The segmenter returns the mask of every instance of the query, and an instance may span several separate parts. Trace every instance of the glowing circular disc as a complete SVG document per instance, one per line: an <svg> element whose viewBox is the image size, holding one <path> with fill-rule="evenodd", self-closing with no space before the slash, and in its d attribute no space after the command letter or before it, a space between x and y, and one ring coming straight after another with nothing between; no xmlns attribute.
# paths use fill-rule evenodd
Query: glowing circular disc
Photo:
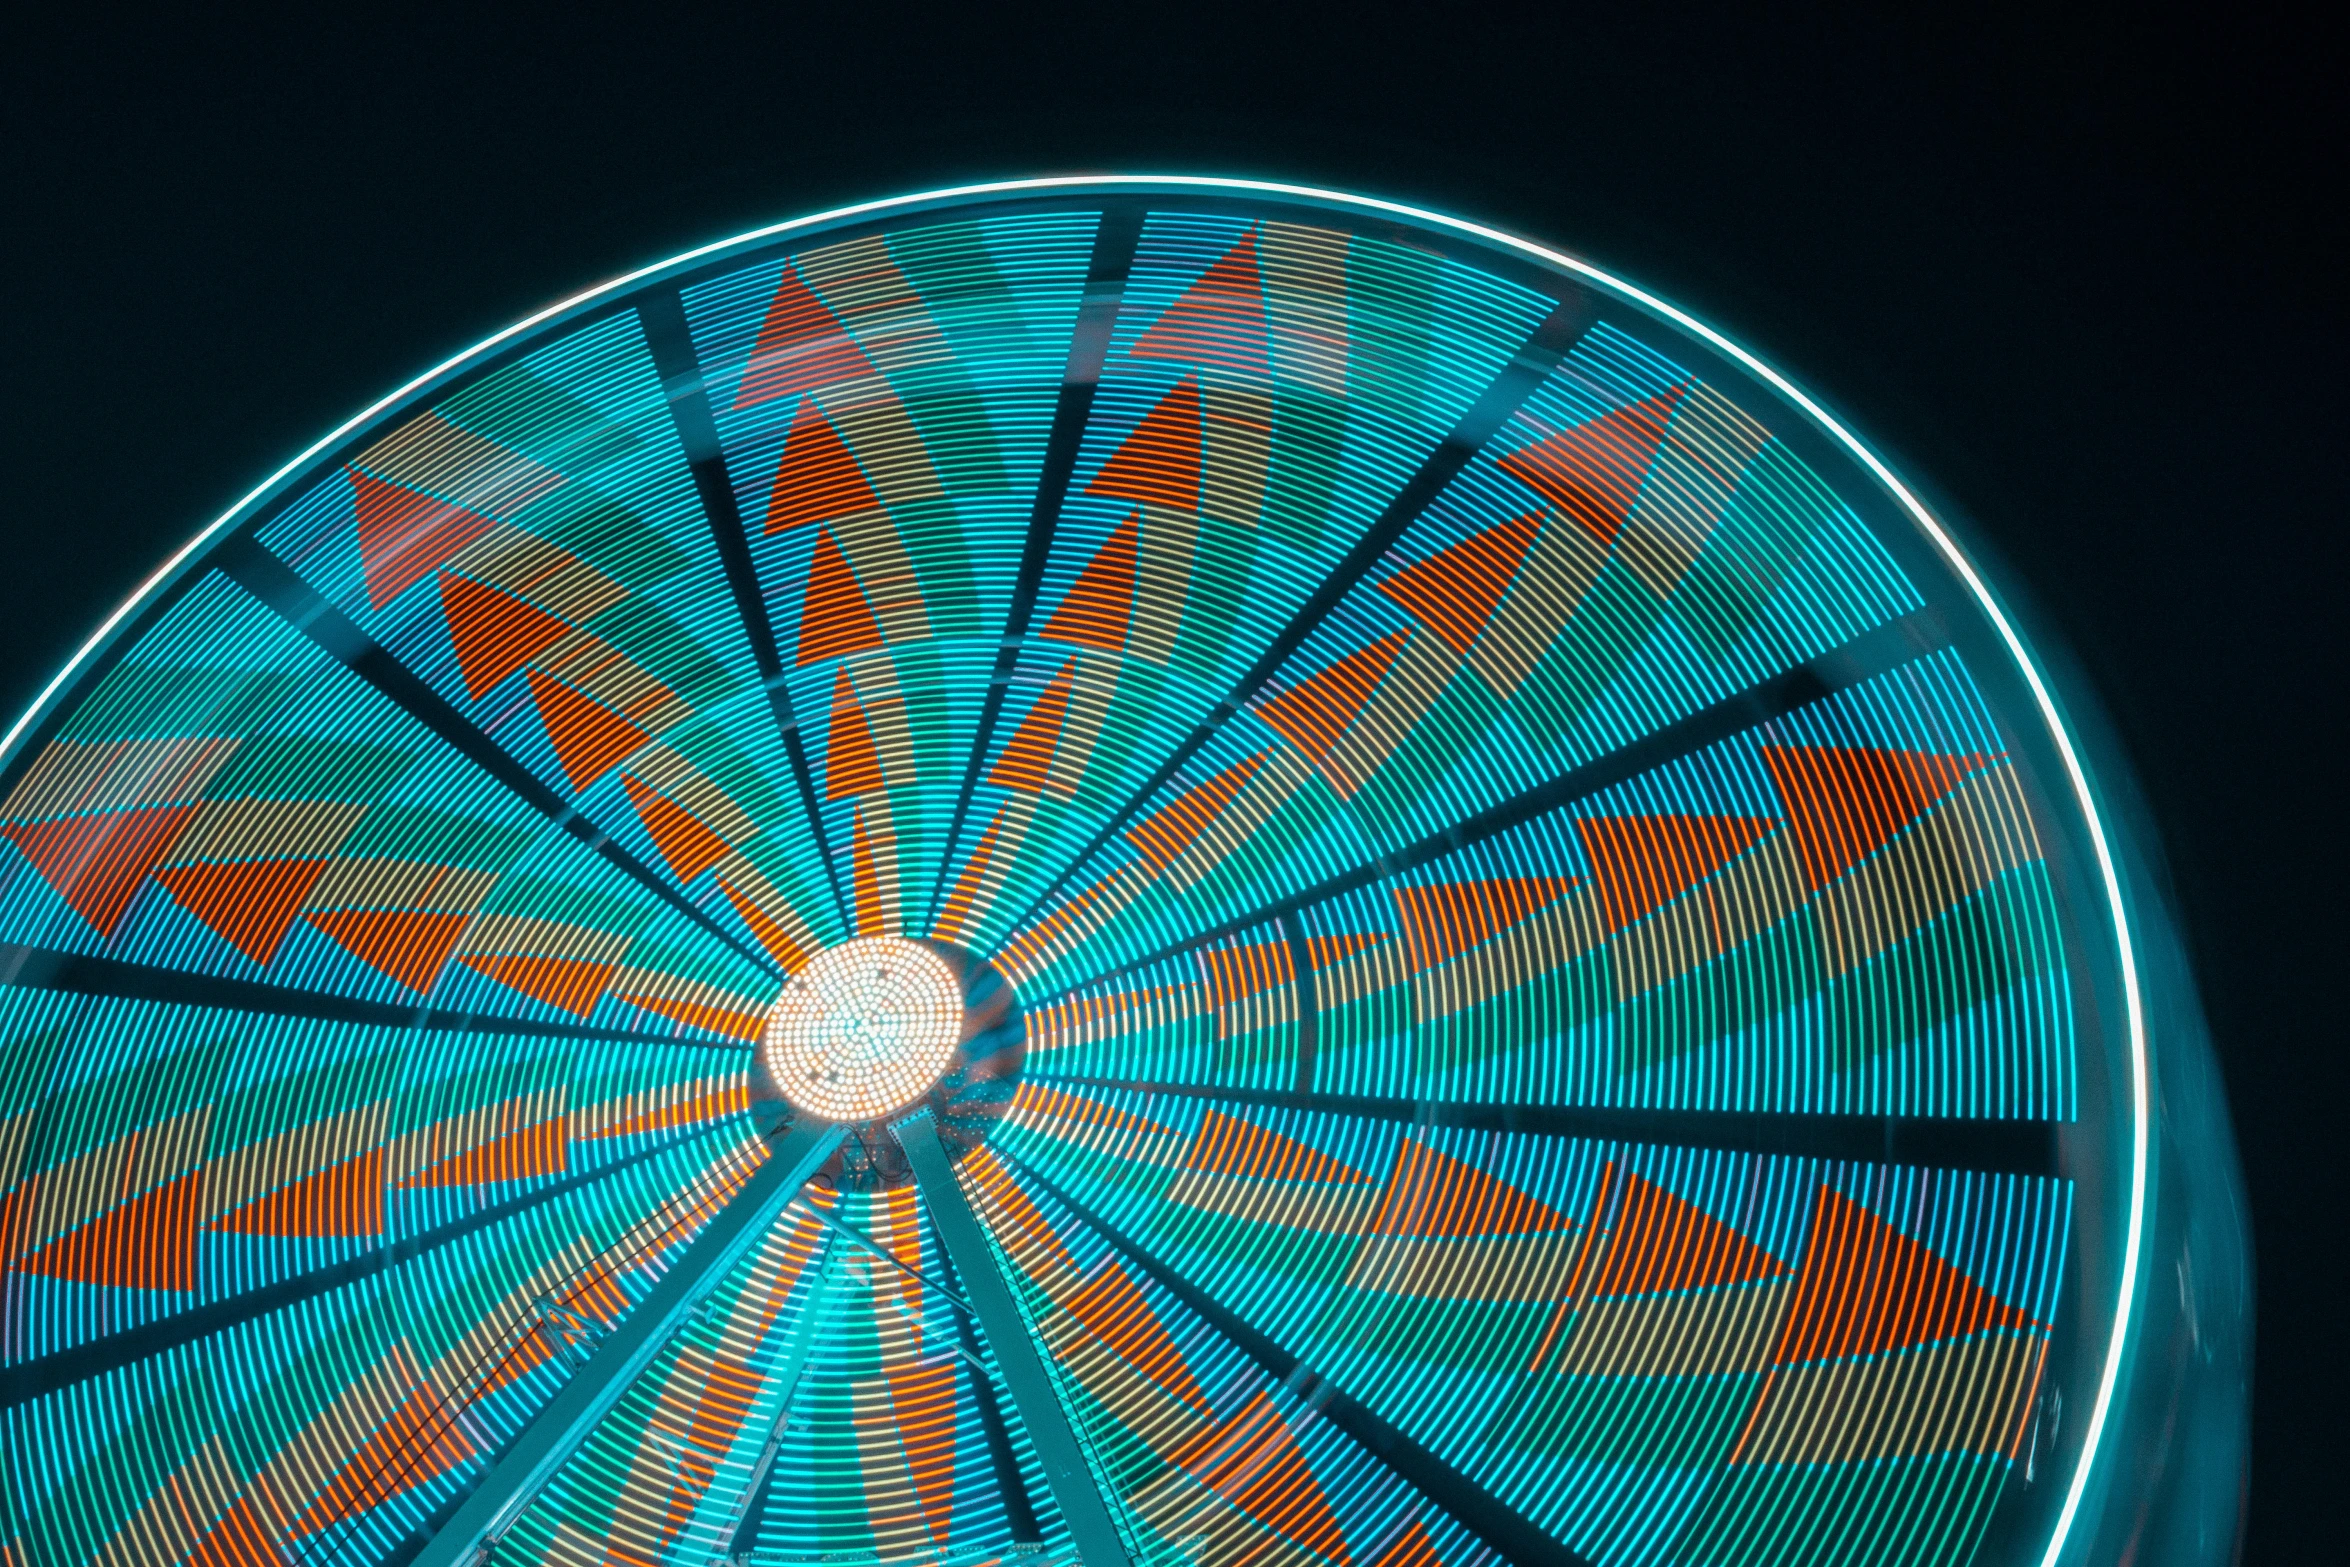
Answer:
<svg viewBox="0 0 2350 1567"><path fill-rule="evenodd" d="M769 1071L795 1106L831 1121L875 1119L907 1105L932 1086L949 1064L962 1031L964 1007L958 978L941 958L916 943L893 937L856 939L823 952L790 980L768 1016L763 1046Z"/></svg>

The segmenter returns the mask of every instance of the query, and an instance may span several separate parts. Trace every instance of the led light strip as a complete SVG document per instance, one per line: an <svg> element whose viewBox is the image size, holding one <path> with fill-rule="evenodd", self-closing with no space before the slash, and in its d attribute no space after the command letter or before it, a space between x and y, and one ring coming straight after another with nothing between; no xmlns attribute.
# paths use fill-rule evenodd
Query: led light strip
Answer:
<svg viewBox="0 0 2350 1567"><path fill-rule="evenodd" d="M2149 1089L2144 1016L2133 942L2115 860L2083 763L2041 672L1980 574L1933 514L1859 438L1793 382L1715 329L1681 309L1589 263L1492 228L1412 206L1302 185L1230 178L1145 175L1052 177L986 182L841 207L726 238L611 279L538 311L433 367L361 411L293 457L171 556L105 620L0 740L0 768L58 699L74 673L106 647L139 608L195 564L206 550L316 458L385 413L496 348L646 280L784 236L891 212L910 212L982 198L1058 191L1227 193L1287 198L1352 212L1377 214L1464 235L1567 272L1689 332L1772 387L1826 431L1877 479L1921 528L1982 606L2021 671L2054 741L2084 816L2111 913L2121 966L2131 1065L2131 1166L2128 1217L2114 1321L2078 1464L2041 1563L2055 1567L2080 1507L2115 1391L2135 1300L2146 1201Z"/></svg>

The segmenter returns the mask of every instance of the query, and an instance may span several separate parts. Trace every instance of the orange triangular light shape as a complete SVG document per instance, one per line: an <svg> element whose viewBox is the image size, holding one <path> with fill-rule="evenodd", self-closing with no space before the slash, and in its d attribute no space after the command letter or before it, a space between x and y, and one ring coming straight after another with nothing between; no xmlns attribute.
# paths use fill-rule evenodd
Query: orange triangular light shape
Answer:
<svg viewBox="0 0 2350 1567"><path fill-rule="evenodd" d="M1329 1155L1285 1135L1212 1109L1208 1111L1189 1149L1185 1168L1196 1172L1253 1179L1330 1184L1370 1185L1370 1177Z"/></svg>
<svg viewBox="0 0 2350 1567"><path fill-rule="evenodd" d="M1053 779L1050 771L1064 729L1075 669L1074 660L1066 664L1041 693L1003 748L987 778L991 786L1031 794L1054 793L1064 795L1073 792Z"/></svg>
<svg viewBox="0 0 2350 1567"><path fill-rule="evenodd" d="M812 401L803 401L795 417L770 491L763 531L769 534L878 510L881 502L834 425Z"/></svg>
<svg viewBox="0 0 2350 1567"><path fill-rule="evenodd" d="M1499 467L1529 485L1603 544L1611 544L1627 519L1684 389L1674 387L1586 422L1546 434L1542 438L1499 459Z"/></svg>
<svg viewBox="0 0 2350 1567"><path fill-rule="evenodd" d="M1225 1421L1206 1427L1173 1451L1170 1460L1259 1523L1318 1558L1351 1567L1351 1554L1327 1497L1296 1438L1268 1392L1259 1392Z"/></svg>
<svg viewBox="0 0 2350 1567"><path fill-rule="evenodd" d="M468 967L501 984L583 1019L590 1015L617 968L615 963L566 958L526 955L467 955L460 960Z"/></svg>
<svg viewBox="0 0 2350 1567"><path fill-rule="evenodd" d="M565 621L513 595L445 571L438 578L444 615L468 695L478 699L572 632L572 627Z"/></svg>
<svg viewBox="0 0 2350 1567"><path fill-rule="evenodd" d="M876 373L873 366L830 309L802 280L793 264L785 264L731 406L743 409Z"/></svg>
<svg viewBox="0 0 2350 1567"><path fill-rule="evenodd" d="M783 926L740 889L721 876L719 886L732 908L764 949L788 972L797 970L810 954Z"/></svg>
<svg viewBox="0 0 2350 1567"><path fill-rule="evenodd" d="M310 890L331 862L325 859L290 859L187 864L158 871L157 877L188 912L259 965L270 964Z"/></svg>
<svg viewBox="0 0 2350 1567"><path fill-rule="evenodd" d="M495 525L492 518L353 469L346 469L354 504L357 537L370 608L382 608L427 574L438 569Z"/></svg>
<svg viewBox="0 0 2350 1567"><path fill-rule="evenodd" d="M622 783L645 828L680 884L691 882L731 852L726 842L691 812L629 774L623 772Z"/></svg>
<svg viewBox="0 0 2350 1567"><path fill-rule="evenodd" d="M1106 1260L1097 1273L1063 1302L1066 1309L1092 1334L1135 1369L1204 1418L1213 1412L1187 1361L1131 1277L1115 1260Z"/></svg>
<svg viewBox="0 0 2350 1567"><path fill-rule="evenodd" d="M1262 765L1261 756L1243 758L1182 793L1125 834L1128 840L1154 870L1163 870L1211 829Z"/></svg>
<svg viewBox="0 0 2350 1567"><path fill-rule="evenodd" d="M1788 1267L1729 1225L1660 1186L1628 1172L1622 1176L1620 1193L1603 1261L1589 1291L1592 1298L1644 1295L1758 1282L1786 1275Z"/></svg>
<svg viewBox="0 0 2350 1567"><path fill-rule="evenodd" d="M804 666L827 658L846 656L883 646L883 639L876 618L847 561L828 529L819 532L811 560L800 621L796 665Z"/></svg>
<svg viewBox="0 0 2350 1567"><path fill-rule="evenodd" d="M568 1119L560 1116L512 1130L440 1161L398 1183L404 1188L484 1185L562 1174L567 1167Z"/></svg>
<svg viewBox="0 0 2350 1567"><path fill-rule="evenodd" d="M458 912L354 909L308 914L306 919L354 956L419 995L429 992L472 916Z"/></svg>
<svg viewBox="0 0 2350 1567"><path fill-rule="evenodd" d="M148 872L170 847L194 805L184 804L99 813L0 828L0 834L12 842L48 883L100 936L111 938Z"/></svg>
<svg viewBox="0 0 2350 1567"><path fill-rule="evenodd" d="M147 1290L186 1291L196 1288L195 1237L201 1205L202 1172L190 1172L117 1205L14 1263L16 1270L83 1284Z"/></svg>
<svg viewBox="0 0 2350 1567"><path fill-rule="evenodd" d="M1810 746L1764 746L1761 755L1783 803L1812 889L1823 888L1879 849L1971 775L1994 760L1979 754L1958 755L1875 748Z"/></svg>
<svg viewBox="0 0 2350 1567"><path fill-rule="evenodd" d="M587 788L651 741L642 728L569 686L532 670L527 676L541 720L571 790L576 793Z"/></svg>
<svg viewBox="0 0 2350 1567"><path fill-rule="evenodd" d="M953 889L941 906L936 922L935 935L942 940L961 941L968 930L997 847L1004 814L1000 808L980 838Z"/></svg>
<svg viewBox="0 0 2350 1567"><path fill-rule="evenodd" d="M1410 613L1460 655L1466 656L1496 609L1537 534L1539 517L1529 514L1492 526L1407 568L1378 584L1379 591Z"/></svg>
<svg viewBox="0 0 2350 1567"><path fill-rule="evenodd" d="M1085 488L1085 494L1197 512L1201 485L1202 438L1200 389L1196 377L1185 377L1140 421Z"/></svg>
<svg viewBox="0 0 2350 1567"><path fill-rule="evenodd" d="M861 937L887 934L887 922L875 848L861 809L852 822L852 864L853 910L857 935Z"/></svg>
<svg viewBox="0 0 2350 1567"><path fill-rule="evenodd" d="M385 1221L383 1155L381 1149L372 1149L338 1162L234 1208L211 1224L218 1231L258 1236L348 1238L382 1235Z"/></svg>
<svg viewBox="0 0 2350 1567"><path fill-rule="evenodd" d="M1646 816L1583 817L1574 824L1598 882L1608 929L1618 932L1709 877L1778 825L1776 818L1673 814Z"/></svg>
<svg viewBox="0 0 2350 1567"><path fill-rule="evenodd" d="M1574 877L1489 878L1485 879L1399 888L1393 894L1411 951L1414 972L1433 968L1521 923L1566 895L1578 883Z"/></svg>
<svg viewBox="0 0 2350 1567"><path fill-rule="evenodd" d="M340 1519L356 1515L449 1471L473 1456L475 1448L463 1422L453 1417L447 1401L432 1389L419 1384L383 1426L358 1445L349 1462L339 1470L291 1527L292 1535L309 1535Z"/></svg>
<svg viewBox="0 0 2350 1567"><path fill-rule="evenodd" d="M1247 232L1141 335L1130 351L1132 357L1216 366L1263 378L1269 372L1267 316L1254 228Z"/></svg>
<svg viewBox="0 0 2350 1567"><path fill-rule="evenodd" d="M1407 1136L1400 1145L1373 1231L1392 1237L1455 1239L1563 1232L1570 1227L1566 1217L1526 1193L1491 1175Z"/></svg>
<svg viewBox="0 0 2350 1567"><path fill-rule="evenodd" d="M1323 762L1372 697L1410 635L1399 631L1366 646L1256 706L1256 715L1314 762Z"/></svg>
<svg viewBox="0 0 2350 1567"><path fill-rule="evenodd" d="M845 667L837 671L832 694L824 769L825 798L831 800L879 792L885 784L874 735Z"/></svg>
<svg viewBox="0 0 2350 1567"><path fill-rule="evenodd" d="M1775 1365L1883 1353L1966 1336L1989 1329L2044 1331L2027 1313L2006 1304L1921 1243L1902 1234L1864 1206L1824 1184L1818 1189L1795 1291L1771 1358Z"/></svg>
<svg viewBox="0 0 2350 1567"><path fill-rule="evenodd" d="M1135 594L1139 514L1133 514L1112 533L1072 585L1053 614L1036 634L1043 639L1085 646L1112 653L1123 652L1130 628Z"/></svg>

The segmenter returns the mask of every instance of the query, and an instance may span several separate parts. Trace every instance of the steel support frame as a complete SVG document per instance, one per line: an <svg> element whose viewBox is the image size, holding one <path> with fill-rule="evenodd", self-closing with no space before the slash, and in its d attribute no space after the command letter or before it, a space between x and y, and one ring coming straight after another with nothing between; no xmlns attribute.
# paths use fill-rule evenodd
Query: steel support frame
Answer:
<svg viewBox="0 0 2350 1567"><path fill-rule="evenodd" d="M840 1127L802 1120L774 1142L764 1163L702 1230L646 1297L513 1443L505 1455L419 1553L411 1567L471 1567L485 1546L498 1540L603 1419L704 1299L769 1232L780 1212L844 1140Z"/></svg>
<svg viewBox="0 0 2350 1567"><path fill-rule="evenodd" d="M1083 1567L1132 1567L1126 1544L1029 1328L997 1264L981 1221L966 1199L934 1120L926 1109L894 1124L927 1210L1020 1415Z"/></svg>

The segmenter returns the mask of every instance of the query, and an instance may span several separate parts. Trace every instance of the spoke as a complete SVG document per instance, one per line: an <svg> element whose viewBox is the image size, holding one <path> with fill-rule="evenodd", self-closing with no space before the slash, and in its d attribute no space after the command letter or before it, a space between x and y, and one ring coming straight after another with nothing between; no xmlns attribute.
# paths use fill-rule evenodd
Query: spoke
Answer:
<svg viewBox="0 0 2350 1567"><path fill-rule="evenodd" d="M1043 1537L1033 1502L1022 1476L992 1379L983 1359L969 1306L954 1317L961 1353L975 1370L968 1378L1012 1537L1017 1544L1041 1544ZM945 1258L946 1273L951 1283L955 1280L952 1258Z"/></svg>
<svg viewBox="0 0 2350 1567"><path fill-rule="evenodd" d="M1108 1498L1103 1495L1066 1407L1061 1402L1040 1352L995 1261L982 1224L966 1199L932 1117L924 1110L894 1125L944 1252L968 1291L994 1359L1039 1459L1083 1567L1128 1567L1129 1559Z"/></svg>
<svg viewBox="0 0 2350 1567"><path fill-rule="evenodd" d="M1560 1106L1516 1106L1175 1084L1066 1076L1039 1076L1038 1081L1066 1087L1212 1100L1236 1105L1411 1124L1862 1163L1876 1162L2043 1176L2059 1174L2059 1122L2043 1121Z"/></svg>
<svg viewBox="0 0 2350 1567"><path fill-rule="evenodd" d="M816 797L811 770L785 683L772 627L706 391L704 375L675 289L651 292L637 307L649 348L718 553L735 608L795 780L797 791L844 929L854 926Z"/></svg>
<svg viewBox="0 0 2350 1567"><path fill-rule="evenodd" d="M1168 1291L1304 1403L1356 1441L1369 1456L1509 1562L1521 1567L1590 1567L1579 1556L1492 1493L1327 1381L1293 1354L1200 1290L1099 1216L1021 1162L1020 1171L1156 1283Z"/></svg>
<svg viewBox="0 0 2350 1567"><path fill-rule="evenodd" d="M528 1426L415 1558L415 1567L469 1567L485 1544L495 1543L581 1445L704 1298L763 1239L775 1219L843 1140L839 1127L797 1122L774 1143L762 1165L700 1232L630 1314Z"/></svg>
<svg viewBox="0 0 2350 1567"><path fill-rule="evenodd" d="M136 962L11 943L0 943L0 984L98 997L157 1001L317 1021L456 1033L676 1046L747 1054L753 1047L736 1041L667 1037L608 1027L535 1021L369 1001L259 981L159 968Z"/></svg>
<svg viewBox="0 0 2350 1567"><path fill-rule="evenodd" d="M1296 1016L1294 1027L1295 1051L1297 1059L1296 1090L1302 1094L1312 1091L1318 1042L1319 1018L1318 996L1309 943L1297 913L1290 911L1283 914L1278 922L1292 966Z"/></svg>
<svg viewBox="0 0 2350 1567"><path fill-rule="evenodd" d="M521 765L462 713L248 535L223 543L210 562L351 671L528 804L661 900L768 974L777 972L771 957L738 940L667 881L625 850Z"/></svg>
<svg viewBox="0 0 2350 1567"><path fill-rule="evenodd" d="M1469 847L1888 671L1942 644L1937 624L1927 610L1885 624L1805 664L1702 709L1654 733L1387 856L1220 923L1042 999L1026 1002L1030 1009L1050 1005L1083 988L1128 975Z"/></svg>
<svg viewBox="0 0 2350 1567"><path fill-rule="evenodd" d="M946 857L933 890L928 925L934 925L953 870L953 859L1029 626L1130 269L1139 239L1145 211L1138 203L1112 203L1102 214L1043 463L1002 639L984 700L971 755L953 810L946 839Z"/></svg>
<svg viewBox="0 0 2350 1567"><path fill-rule="evenodd" d="M1029 923L1069 881L1183 766L1269 682L1291 655L1514 412L1546 380L1596 318L1592 299L1573 289L1537 327L1510 362L1403 487L1250 670L1105 823L1013 923L1014 930Z"/></svg>
<svg viewBox="0 0 2350 1567"><path fill-rule="evenodd" d="M773 1465L782 1447L792 1408L814 1347L822 1339L832 1303L831 1289L840 1252L828 1244L824 1261L791 1333L789 1344L773 1378L781 1385L773 1425L748 1478L736 1510L720 1532L729 1542L726 1555L733 1560L747 1558L753 1549L767 1506Z"/></svg>
<svg viewBox="0 0 2350 1567"><path fill-rule="evenodd" d="M12 1406L113 1371L390 1270L562 1196L578 1191L708 1136L714 1128L704 1126L589 1172L568 1176L487 1207L458 1220L370 1252L36 1359L0 1369L0 1408Z"/></svg>

